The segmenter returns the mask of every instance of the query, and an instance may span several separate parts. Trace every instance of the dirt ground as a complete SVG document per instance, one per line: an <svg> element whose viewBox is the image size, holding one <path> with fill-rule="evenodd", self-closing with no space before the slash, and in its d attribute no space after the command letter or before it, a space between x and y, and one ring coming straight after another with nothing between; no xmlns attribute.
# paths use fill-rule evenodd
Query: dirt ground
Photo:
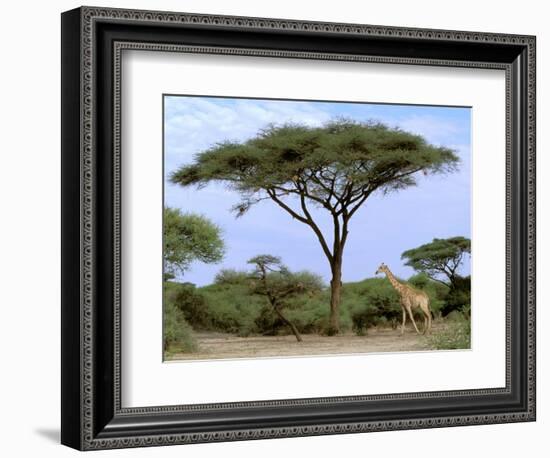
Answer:
<svg viewBox="0 0 550 458"><path fill-rule="evenodd" d="M359 336L352 334L329 337L317 335L302 335L303 342L298 342L293 335L283 336L263 336L241 337L221 333L209 332L196 334L199 347L199 351L194 353L178 353L166 356L166 360L191 360L247 358L289 356L340 354L409 351L419 351L431 349L428 337L416 334L413 328L406 328L405 332L401 337L399 329L384 328L370 330L366 336ZM431 333L437 333L440 325L434 322Z"/></svg>

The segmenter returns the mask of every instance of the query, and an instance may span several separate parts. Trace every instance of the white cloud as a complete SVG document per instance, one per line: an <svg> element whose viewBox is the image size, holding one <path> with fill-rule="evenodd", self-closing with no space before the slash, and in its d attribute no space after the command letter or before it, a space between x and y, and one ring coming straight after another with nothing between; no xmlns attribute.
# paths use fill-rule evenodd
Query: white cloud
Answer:
<svg viewBox="0 0 550 458"><path fill-rule="evenodd" d="M211 99L192 97L169 97L166 102L165 129L166 147L168 151L167 158L167 172L171 168L191 160L193 155L221 141L227 140L242 141L253 136L262 128L271 123L279 124L285 122L299 122L311 125L318 125L330 119L330 113L322 110L313 103L295 102L280 102L241 100L233 101L231 107L225 106L223 102L218 99Z"/></svg>

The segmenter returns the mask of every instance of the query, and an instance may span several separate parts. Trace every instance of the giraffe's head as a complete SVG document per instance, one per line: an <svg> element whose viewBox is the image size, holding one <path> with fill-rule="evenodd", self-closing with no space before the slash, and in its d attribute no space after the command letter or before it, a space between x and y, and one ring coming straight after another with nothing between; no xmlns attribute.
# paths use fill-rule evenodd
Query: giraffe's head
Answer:
<svg viewBox="0 0 550 458"><path fill-rule="evenodd" d="M386 273L388 268L384 263L381 263L377 270L376 269L375 275L377 275L381 273Z"/></svg>

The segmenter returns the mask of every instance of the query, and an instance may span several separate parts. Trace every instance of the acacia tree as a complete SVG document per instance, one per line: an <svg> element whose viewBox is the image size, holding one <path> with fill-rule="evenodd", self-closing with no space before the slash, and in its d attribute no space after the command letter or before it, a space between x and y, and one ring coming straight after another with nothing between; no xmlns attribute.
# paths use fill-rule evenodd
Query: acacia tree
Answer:
<svg viewBox="0 0 550 458"><path fill-rule="evenodd" d="M164 268L165 278L172 278L178 273L183 273L193 261L197 260L207 263L218 263L224 256L224 243L221 237L221 229L209 220L203 216L191 213L183 213L177 208L165 207L164 212L163 232L164 232L163 242Z"/></svg>
<svg viewBox="0 0 550 458"><path fill-rule="evenodd" d="M250 259L247 263L255 265L255 270L251 273L252 282L250 286L253 293L266 297L272 309L283 323L289 327L299 343L302 339L297 328L283 313L283 309L288 305L287 300L296 295L302 293L309 291L318 291L323 287L320 278L307 272L295 273L290 272L282 263L280 258L272 255L259 255Z"/></svg>
<svg viewBox="0 0 550 458"><path fill-rule="evenodd" d="M402 254L401 258L406 260L405 265L409 266L418 271L423 272L436 281L446 284L440 277L446 278L450 283L451 289L456 289L460 277L458 273L459 268L463 261L466 254L470 254L471 248L471 243L470 239L460 236L444 239L440 239L434 238L432 242L420 246L406 251Z"/></svg>
<svg viewBox="0 0 550 458"><path fill-rule="evenodd" d="M358 210L375 191L386 193L416 185L416 174L442 173L454 170L459 160L451 149L430 145L423 137L378 123L336 120L319 127L294 124L272 125L260 131L257 136L243 142L222 142L198 154L193 163L181 167L171 175L171 181L183 186L194 185L202 186L213 181L224 182L242 195L242 201L233 208L238 217L244 214L255 204L269 199L299 222L308 226L314 233L330 266L332 276L331 281L330 315L328 335L338 334L343 256L348 236L350 220ZM332 229L329 234L323 233L311 210L312 205L326 210L332 219Z"/></svg>

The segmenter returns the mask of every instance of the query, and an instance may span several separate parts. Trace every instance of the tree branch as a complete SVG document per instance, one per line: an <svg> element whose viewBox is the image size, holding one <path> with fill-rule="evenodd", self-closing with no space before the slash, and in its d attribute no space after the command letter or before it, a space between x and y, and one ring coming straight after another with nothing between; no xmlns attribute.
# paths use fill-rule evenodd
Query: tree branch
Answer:
<svg viewBox="0 0 550 458"><path fill-rule="evenodd" d="M291 208L279 199L275 192L272 192L274 191L268 189L267 192L271 199L275 202L292 216L299 221L305 224L309 224L308 220L304 217L296 212Z"/></svg>
<svg viewBox="0 0 550 458"><path fill-rule="evenodd" d="M346 211L343 218L342 234L341 241L341 246L343 250L343 246L344 247L347 240L348 232L349 234L348 228L349 216Z"/></svg>
<svg viewBox="0 0 550 458"><path fill-rule="evenodd" d="M448 287L449 287L449 284L448 283L433 276L429 276L432 280L440 283Z"/></svg>
<svg viewBox="0 0 550 458"><path fill-rule="evenodd" d="M311 227L313 231L314 231L329 262L332 262L332 254L330 251L322 233L311 217L304 200L306 198L302 195L300 195L300 199L303 211L306 217L299 214L279 199L275 192L272 190L267 190L268 194L274 202L275 202L282 208L299 221Z"/></svg>
<svg viewBox="0 0 550 458"><path fill-rule="evenodd" d="M451 280L454 275L454 273L453 269L450 268L447 264L443 264L443 266L441 270L448 276L450 280Z"/></svg>
<svg viewBox="0 0 550 458"><path fill-rule="evenodd" d="M338 216L334 215L333 216L333 225L334 233L333 248L333 252L334 256L338 256L337 255L340 251L341 247L341 243L340 224Z"/></svg>
<svg viewBox="0 0 550 458"><path fill-rule="evenodd" d="M317 225L314 221L307 207L305 200L305 195L303 192L300 196L300 202L302 210L304 213L310 226L313 230L317 236L324 252L326 256L331 264L333 260L333 253L330 252L328 245L321 231ZM304 187L304 192L307 193L307 188Z"/></svg>
<svg viewBox="0 0 550 458"><path fill-rule="evenodd" d="M330 201L334 195L335 186L336 178L334 174L332 178L328 178L323 175L323 171L322 167L319 171L319 175L325 180L330 182L330 189L328 189L329 194L326 200L329 205L330 205Z"/></svg>
<svg viewBox="0 0 550 458"><path fill-rule="evenodd" d="M349 211L348 215L348 219L352 217L353 215L357 210L366 200L370 195L372 191L367 191L359 200L357 204Z"/></svg>
<svg viewBox="0 0 550 458"><path fill-rule="evenodd" d="M270 187L272 188L285 193L289 193L294 194L299 196L301 195L301 191L299 190L298 183L295 183L296 189L288 189L280 186L274 185ZM325 201L319 198L308 193L306 196L307 197L319 203L324 206Z"/></svg>
<svg viewBox="0 0 550 458"><path fill-rule="evenodd" d="M419 167L407 172L397 175L396 175L391 179L394 180L398 180L404 177L409 176L416 173L421 171L423 168L424 167Z"/></svg>

